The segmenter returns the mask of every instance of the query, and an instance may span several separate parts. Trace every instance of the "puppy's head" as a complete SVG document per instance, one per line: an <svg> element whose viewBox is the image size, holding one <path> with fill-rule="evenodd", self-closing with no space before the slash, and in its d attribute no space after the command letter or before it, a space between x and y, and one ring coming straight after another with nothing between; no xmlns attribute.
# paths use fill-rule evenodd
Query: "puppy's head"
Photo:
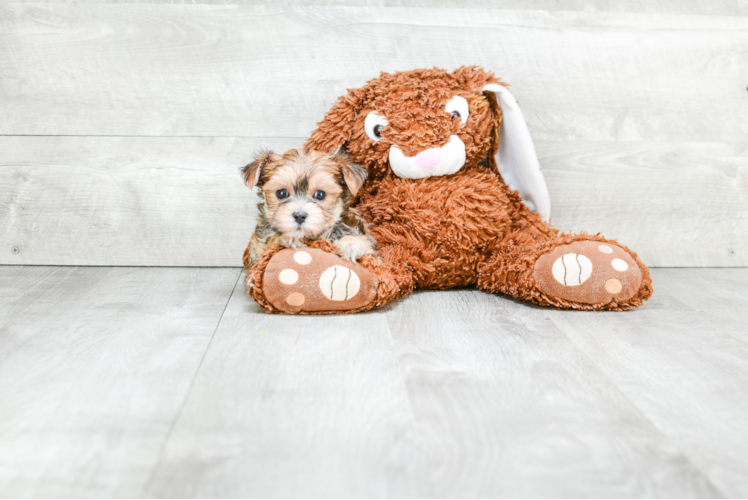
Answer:
<svg viewBox="0 0 748 500"><path fill-rule="evenodd" d="M254 161L242 169L245 181L250 188L261 187L263 202L259 204L261 216L267 219L273 229L279 233L289 237L315 239L334 226L339 217L352 201L366 179L366 171L354 162L344 153L324 153L312 150L293 149L282 155L264 150L257 154Z"/></svg>

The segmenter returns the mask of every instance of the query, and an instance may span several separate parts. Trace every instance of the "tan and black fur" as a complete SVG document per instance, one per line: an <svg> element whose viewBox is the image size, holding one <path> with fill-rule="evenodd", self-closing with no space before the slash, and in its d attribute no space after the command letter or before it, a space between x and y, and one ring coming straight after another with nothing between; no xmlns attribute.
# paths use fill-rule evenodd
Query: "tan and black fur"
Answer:
<svg viewBox="0 0 748 500"><path fill-rule="evenodd" d="M364 220L350 208L367 176L367 172L342 152L326 153L305 149L293 149L282 155L267 151L258 152L254 161L242 168L243 177L250 188L260 187L257 226L244 255L244 266L250 267L256 264L265 250L273 246L295 248L316 240L328 240L334 244L342 258L353 261L365 255L376 256L376 244ZM323 199L314 198L319 191L325 194ZM298 218L301 213L304 217L300 223Z"/></svg>

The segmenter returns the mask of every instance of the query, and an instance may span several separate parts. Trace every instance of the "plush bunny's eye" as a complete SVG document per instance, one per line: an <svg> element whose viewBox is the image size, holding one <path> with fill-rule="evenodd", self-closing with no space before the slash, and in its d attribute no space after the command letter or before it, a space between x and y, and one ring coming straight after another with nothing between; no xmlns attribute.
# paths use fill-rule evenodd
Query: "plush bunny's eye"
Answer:
<svg viewBox="0 0 748 500"><path fill-rule="evenodd" d="M380 115L375 111L371 111L366 117L365 122L365 130L368 137L374 141L379 141L381 137L381 133L383 128L388 125L388 121L384 116Z"/></svg>
<svg viewBox="0 0 748 500"><path fill-rule="evenodd" d="M469 114L469 106L467 100L459 96L455 96L447 103L445 107L445 111L450 114L452 118L459 118L461 123L461 127L465 125L467 121Z"/></svg>

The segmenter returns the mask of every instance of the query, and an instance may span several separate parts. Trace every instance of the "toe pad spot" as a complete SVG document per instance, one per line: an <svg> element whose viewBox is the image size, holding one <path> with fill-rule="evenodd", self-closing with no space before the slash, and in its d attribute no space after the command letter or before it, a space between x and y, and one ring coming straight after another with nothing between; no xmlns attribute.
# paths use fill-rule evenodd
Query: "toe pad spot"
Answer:
<svg viewBox="0 0 748 500"><path fill-rule="evenodd" d="M621 259L617 258L612 260L611 264L614 269L618 271L623 272L627 270L629 266L626 262Z"/></svg>
<svg viewBox="0 0 748 500"><path fill-rule="evenodd" d="M279 273L279 281L286 285L291 285L297 282L299 278L298 273L292 269L285 269Z"/></svg>
<svg viewBox="0 0 748 500"><path fill-rule="evenodd" d="M324 296L333 301L344 301L352 298L359 292L360 286L360 281L358 275L352 270L342 266L336 265L324 271L320 278L319 285Z"/></svg>
<svg viewBox="0 0 748 500"><path fill-rule="evenodd" d="M311 256L308 252L304 251L297 251L294 255L294 260L298 263L302 265L306 265L310 263L312 261L312 257Z"/></svg>
<svg viewBox="0 0 748 500"><path fill-rule="evenodd" d="M605 284L605 288L609 293L614 294L619 293L622 289L622 285L620 281L616 279L608 279Z"/></svg>
<svg viewBox="0 0 748 500"><path fill-rule="evenodd" d="M567 253L557 259L553 265L552 272L554 279L564 286L578 286L585 282L590 276L592 272L592 264L589 258L583 255L574 253Z"/></svg>
<svg viewBox="0 0 748 500"><path fill-rule="evenodd" d="M305 301L305 297L300 293L296 292L291 294L287 297L286 302L290 305L296 307L301 306Z"/></svg>

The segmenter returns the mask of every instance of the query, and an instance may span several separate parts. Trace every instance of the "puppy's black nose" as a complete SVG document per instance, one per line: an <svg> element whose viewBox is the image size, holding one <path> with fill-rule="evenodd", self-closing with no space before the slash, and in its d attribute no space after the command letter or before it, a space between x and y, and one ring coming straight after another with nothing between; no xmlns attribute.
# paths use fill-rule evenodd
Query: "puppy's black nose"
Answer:
<svg viewBox="0 0 748 500"><path fill-rule="evenodd" d="M294 218L297 223L298 224L302 224L305 220L307 217L307 213L303 212L294 212L293 215Z"/></svg>

